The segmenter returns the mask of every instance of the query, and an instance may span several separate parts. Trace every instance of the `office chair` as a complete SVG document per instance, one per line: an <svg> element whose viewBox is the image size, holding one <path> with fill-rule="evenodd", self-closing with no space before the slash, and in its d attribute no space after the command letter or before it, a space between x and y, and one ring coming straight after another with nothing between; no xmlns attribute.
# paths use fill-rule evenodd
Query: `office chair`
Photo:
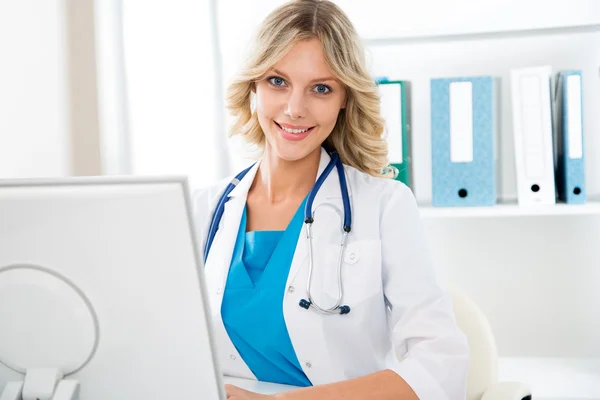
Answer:
<svg viewBox="0 0 600 400"><path fill-rule="evenodd" d="M525 384L518 382L498 382L498 354L495 339L487 318L480 309L467 295L457 288L450 289L457 324L467 336L470 352L470 361L467 382L467 400L531 400L532 396L531 389Z"/></svg>

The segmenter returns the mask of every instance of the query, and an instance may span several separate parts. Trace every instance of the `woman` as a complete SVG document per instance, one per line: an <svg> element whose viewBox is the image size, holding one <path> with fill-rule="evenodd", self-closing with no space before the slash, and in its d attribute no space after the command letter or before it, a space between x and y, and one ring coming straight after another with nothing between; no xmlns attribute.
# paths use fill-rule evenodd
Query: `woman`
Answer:
<svg viewBox="0 0 600 400"><path fill-rule="evenodd" d="M222 369L228 375L307 387L279 395L283 399L464 399L469 353L464 335L456 326L449 299L437 284L412 193L405 185L382 175L388 161L376 86L365 68L364 51L349 19L338 7L329 1L302 0L285 4L271 13L262 24L248 60L229 88L228 105L236 119L231 132L264 149L261 159L250 169L231 192L206 260L205 271ZM227 183L202 191L196 198L197 221L202 225L200 239L204 255L210 222ZM326 177L313 199L308 195L336 152L344 164L345 186L334 168ZM271 398L227 385L228 398L250 400ZM343 218L351 212L345 252L340 256ZM312 241L308 240L303 228L306 206L312 219ZM343 186L348 189L350 201L344 209ZM319 312L314 306L334 309L330 314ZM312 277L309 297L306 290L310 270ZM341 289L338 280L338 260L341 264Z"/></svg>

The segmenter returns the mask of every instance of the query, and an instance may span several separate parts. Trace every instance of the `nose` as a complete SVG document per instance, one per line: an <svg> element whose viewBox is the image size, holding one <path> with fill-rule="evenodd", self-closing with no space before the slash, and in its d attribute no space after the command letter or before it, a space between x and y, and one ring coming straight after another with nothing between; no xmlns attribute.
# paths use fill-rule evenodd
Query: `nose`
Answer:
<svg viewBox="0 0 600 400"><path fill-rule="evenodd" d="M294 120L306 117L308 111L305 96L302 90L295 89L297 90L292 90L287 100L286 108L284 113Z"/></svg>

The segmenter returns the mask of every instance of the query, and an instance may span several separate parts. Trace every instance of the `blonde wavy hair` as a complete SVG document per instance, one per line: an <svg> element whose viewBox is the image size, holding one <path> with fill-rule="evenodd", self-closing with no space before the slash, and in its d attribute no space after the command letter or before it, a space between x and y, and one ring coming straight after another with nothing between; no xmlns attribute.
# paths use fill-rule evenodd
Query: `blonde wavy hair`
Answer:
<svg viewBox="0 0 600 400"><path fill-rule="evenodd" d="M230 136L241 135L246 141L264 149L265 137L260 125L257 114L251 109L252 93L255 83L263 79L265 75L297 42L317 38L323 47L327 63L335 76L344 85L347 95L346 109L340 110L335 126L324 144L337 151L343 163L374 176L387 176L388 155L387 142L382 136L384 129L384 120L380 113L380 101L377 87L367 70L362 44L352 24L344 12L332 2L323 0L296 0L284 4L269 14L263 22L258 31L245 63L228 87L227 98L227 106L234 118L234 122L230 130Z"/></svg>

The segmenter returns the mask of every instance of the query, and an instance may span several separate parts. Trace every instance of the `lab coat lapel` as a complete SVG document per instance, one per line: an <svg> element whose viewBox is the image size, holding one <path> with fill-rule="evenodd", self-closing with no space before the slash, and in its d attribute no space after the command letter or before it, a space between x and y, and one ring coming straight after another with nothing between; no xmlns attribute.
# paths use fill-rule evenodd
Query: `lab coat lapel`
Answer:
<svg viewBox="0 0 600 400"><path fill-rule="evenodd" d="M256 174L258 167L258 163L256 163L230 194L230 199L225 205L225 209L217 232L214 239L212 247L207 260L207 273L212 276L211 288L215 288L217 301L212 304L214 308L213 313L220 312L222 296L225 286L227 275L231 261L242 215L246 202L247 194Z"/></svg>
<svg viewBox="0 0 600 400"><path fill-rule="evenodd" d="M258 162L245 176L230 194L230 199L225 205L225 209L209 255L206 264L206 275L209 282L208 286L212 291L209 295L214 332L217 343L220 364L223 374L251 379L256 379L252 372L244 362L231 341L225 328L221 315L221 309L226 281L240 224L243 211L246 203L247 193L254 179L258 166Z"/></svg>

